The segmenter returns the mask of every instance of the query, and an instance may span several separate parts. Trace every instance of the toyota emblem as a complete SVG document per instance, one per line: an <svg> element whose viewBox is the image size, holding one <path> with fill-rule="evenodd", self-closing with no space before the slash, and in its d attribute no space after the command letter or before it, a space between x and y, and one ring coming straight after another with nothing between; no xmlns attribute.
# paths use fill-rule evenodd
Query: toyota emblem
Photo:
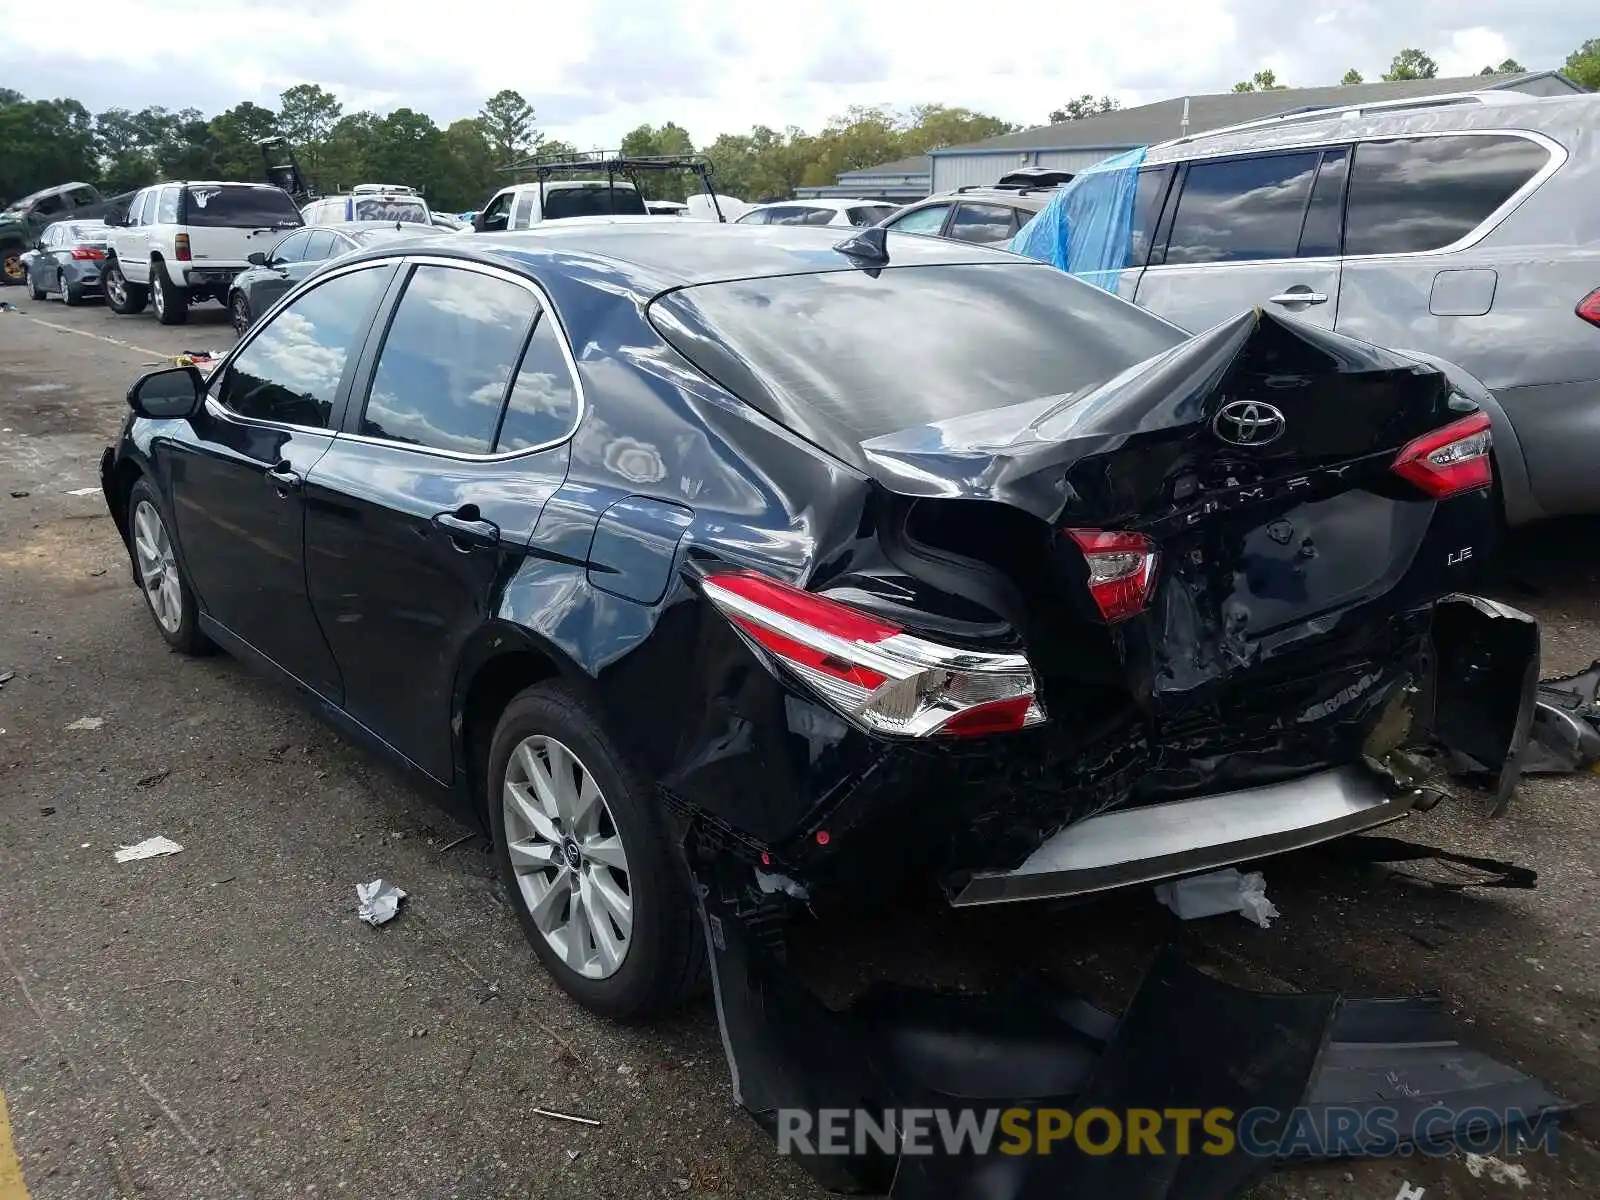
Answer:
<svg viewBox="0 0 1600 1200"><path fill-rule="evenodd" d="M1222 440L1234 445L1251 447L1264 446L1278 440L1286 430L1286 421L1282 412L1273 405L1258 401L1236 400L1223 405L1214 418L1212 424L1213 431Z"/></svg>

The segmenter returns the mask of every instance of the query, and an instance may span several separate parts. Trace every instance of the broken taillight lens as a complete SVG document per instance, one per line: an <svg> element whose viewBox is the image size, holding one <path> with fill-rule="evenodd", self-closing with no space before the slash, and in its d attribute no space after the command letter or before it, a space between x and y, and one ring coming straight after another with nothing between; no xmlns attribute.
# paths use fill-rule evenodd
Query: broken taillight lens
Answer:
<svg viewBox="0 0 1600 1200"><path fill-rule="evenodd" d="M1104 620L1108 623L1118 621L1142 611L1147 605L1154 589L1157 553L1150 539L1141 533L1078 529L1070 529L1066 531L1082 552L1088 565L1090 593Z"/></svg>
<svg viewBox="0 0 1600 1200"><path fill-rule="evenodd" d="M1600 326L1600 287L1585 296L1576 306L1575 312L1578 317L1595 326Z"/></svg>
<svg viewBox="0 0 1600 1200"><path fill-rule="evenodd" d="M710 574L701 582L706 598L754 644L789 669L831 706L873 732L909 737L978 736L1014 731L1043 721L1033 675L1025 656L954 648L922 638L868 613L748 570L727 570Z"/></svg>
<svg viewBox="0 0 1600 1200"><path fill-rule="evenodd" d="M1395 473L1413 483L1435 499L1442 499L1468 491L1489 486L1492 482L1491 446L1492 442L1490 417L1480 411L1415 439L1402 448L1391 468Z"/></svg>

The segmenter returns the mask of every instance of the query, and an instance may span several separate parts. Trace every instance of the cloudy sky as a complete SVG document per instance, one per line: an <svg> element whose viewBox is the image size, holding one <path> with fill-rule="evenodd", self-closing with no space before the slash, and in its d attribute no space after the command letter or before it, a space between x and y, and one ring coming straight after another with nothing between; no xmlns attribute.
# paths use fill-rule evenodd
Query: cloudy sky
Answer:
<svg viewBox="0 0 1600 1200"><path fill-rule="evenodd" d="M1024 0L973 7L972 0L811 0L796 4L718 0L516 0L506 5L393 0L74 0L70 16L56 21L36 6L0 40L0 83L32 96L75 96L95 112L111 106L197 107L211 114L247 98L268 105L287 86L312 80L337 93L349 108L391 109L406 104L444 123L472 113L496 89L514 87L534 102L542 129L586 147L610 146L638 123L676 120L701 144L757 123L814 129L851 103L964 105L1023 124L1038 124L1063 100L1083 92L1116 94L1127 105L1178 95L1221 91L1265 66L1290 85L1334 84L1349 66L1375 79L1398 49L1419 46L1440 62L1441 75L1468 74L1510 56L1535 69L1556 67L1586 38L1600 35L1594 0L1117 0L1113 3Z"/></svg>

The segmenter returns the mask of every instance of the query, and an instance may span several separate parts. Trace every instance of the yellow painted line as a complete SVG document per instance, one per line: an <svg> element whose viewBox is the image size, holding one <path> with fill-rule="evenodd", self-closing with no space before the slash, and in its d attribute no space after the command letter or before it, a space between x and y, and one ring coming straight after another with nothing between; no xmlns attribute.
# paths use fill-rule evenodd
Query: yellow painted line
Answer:
<svg viewBox="0 0 1600 1200"><path fill-rule="evenodd" d="M0 1091L0 1200L28 1200L29 1195L15 1150L4 1093Z"/></svg>
<svg viewBox="0 0 1600 1200"><path fill-rule="evenodd" d="M148 349L120 339L94 333L89 331L24 314L18 314L32 322L62 332L74 334L135 351L141 354L159 358L172 357L159 351Z"/></svg>

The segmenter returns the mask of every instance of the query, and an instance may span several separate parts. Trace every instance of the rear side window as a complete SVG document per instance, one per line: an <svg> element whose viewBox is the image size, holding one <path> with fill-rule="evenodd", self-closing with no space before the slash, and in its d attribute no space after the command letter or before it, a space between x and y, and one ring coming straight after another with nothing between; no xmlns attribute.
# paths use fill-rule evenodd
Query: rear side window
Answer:
<svg viewBox="0 0 1600 1200"><path fill-rule="evenodd" d="M549 312L540 315L517 373L495 447L497 452L511 452L548 444L563 438L572 427L578 408L576 389L561 347L562 333Z"/></svg>
<svg viewBox="0 0 1600 1200"><path fill-rule="evenodd" d="M643 198L634 188L619 186L613 189L602 183L575 188L547 189L543 201L543 219L561 219L580 216L623 214L628 215L648 215Z"/></svg>
<svg viewBox="0 0 1600 1200"><path fill-rule="evenodd" d="M1174 168L1170 165L1141 169L1138 176L1131 221L1131 242L1125 267L1142 267L1147 264L1154 235Z"/></svg>
<svg viewBox="0 0 1600 1200"><path fill-rule="evenodd" d="M220 385L218 400L227 408L245 417L317 428L327 427L343 374L367 328L371 312L393 272L376 268L352 272L332 279L304 293L270 319L231 362Z"/></svg>
<svg viewBox="0 0 1600 1200"><path fill-rule="evenodd" d="M1043 264L994 264L887 268L873 276L852 270L703 284L668 293L650 305L650 318L673 345L708 375L771 417L831 448L914 426L1028 401L1083 392L1183 340L1185 333L1134 306Z"/></svg>
<svg viewBox="0 0 1600 1200"><path fill-rule="evenodd" d="M310 234L304 257L304 261L322 261L332 256L335 252L335 234L327 230L319 230Z"/></svg>
<svg viewBox="0 0 1600 1200"><path fill-rule="evenodd" d="M485 454L492 450L506 393L539 306L529 291L507 280L472 271L425 264L416 268L404 290L382 346L359 430L363 435L458 453Z"/></svg>
<svg viewBox="0 0 1600 1200"><path fill-rule="evenodd" d="M853 226L864 227L873 225L895 212L894 206L883 205L881 206L863 206L853 207L847 210L847 218Z"/></svg>
<svg viewBox="0 0 1600 1200"><path fill-rule="evenodd" d="M1523 137L1510 135L1452 136L1413 138L1361 143L1355 148L1346 217L1345 255L1411 253L1443 248L1469 235L1545 166L1549 157L1545 148Z"/></svg>
<svg viewBox="0 0 1600 1200"><path fill-rule="evenodd" d="M180 189L175 187L163 188L160 194L156 220L159 224L172 224L177 223L178 217Z"/></svg>
<svg viewBox="0 0 1600 1200"><path fill-rule="evenodd" d="M1169 265L1289 258L1296 256L1302 223L1320 155L1312 152L1191 163L1174 216L1165 261Z"/></svg>
<svg viewBox="0 0 1600 1200"><path fill-rule="evenodd" d="M987 245L1008 241L1015 231L1014 210L1008 206L963 202L957 206L955 214L946 235L952 239Z"/></svg>
<svg viewBox="0 0 1600 1200"><path fill-rule="evenodd" d="M530 190L518 195L514 208L509 228L514 229L528 228L531 223L532 212L537 195L536 191Z"/></svg>
<svg viewBox="0 0 1600 1200"><path fill-rule="evenodd" d="M1324 151L1303 226L1298 252L1300 257L1329 257L1339 255L1345 185L1348 175L1349 149L1342 147Z"/></svg>
<svg viewBox="0 0 1600 1200"><path fill-rule="evenodd" d="M192 185L184 189L181 223L194 227L272 228L296 228L304 223L288 194L277 188L223 184Z"/></svg>

